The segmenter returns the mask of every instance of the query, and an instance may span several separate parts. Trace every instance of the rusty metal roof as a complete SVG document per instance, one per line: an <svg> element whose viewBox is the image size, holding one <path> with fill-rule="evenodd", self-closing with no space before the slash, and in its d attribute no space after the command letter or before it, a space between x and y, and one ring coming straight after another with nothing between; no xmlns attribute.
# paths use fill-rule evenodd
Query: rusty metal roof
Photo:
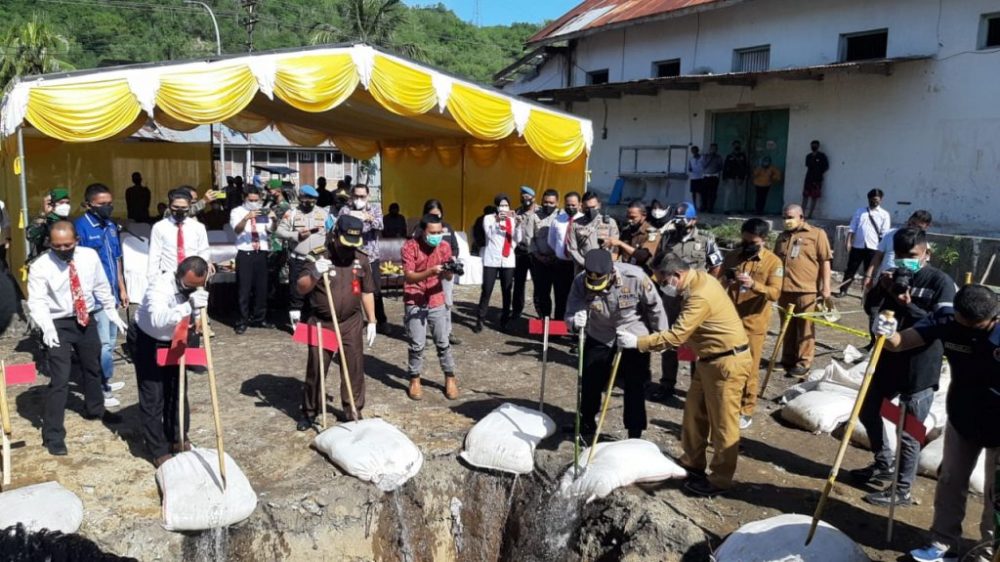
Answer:
<svg viewBox="0 0 1000 562"><path fill-rule="evenodd" d="M528 40L529 44L557 41L580 36L599 29L631 24L646 20L677 16L703 9L722 7L742 0L586 0L544 28Z"/></svg>

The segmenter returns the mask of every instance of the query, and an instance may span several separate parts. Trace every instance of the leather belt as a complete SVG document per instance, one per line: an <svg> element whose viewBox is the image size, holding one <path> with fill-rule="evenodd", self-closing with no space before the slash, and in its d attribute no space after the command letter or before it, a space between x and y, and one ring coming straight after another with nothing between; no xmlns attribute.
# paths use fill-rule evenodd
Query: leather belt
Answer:
<svg viewBox="0 0 1000 562"><path fill-rule="evenodd" d="M699 357L698 362L711 362L725 357L738 355L749 350L749 345L745 344L734 348L728 351L721 353L705 357Z"/></svg>

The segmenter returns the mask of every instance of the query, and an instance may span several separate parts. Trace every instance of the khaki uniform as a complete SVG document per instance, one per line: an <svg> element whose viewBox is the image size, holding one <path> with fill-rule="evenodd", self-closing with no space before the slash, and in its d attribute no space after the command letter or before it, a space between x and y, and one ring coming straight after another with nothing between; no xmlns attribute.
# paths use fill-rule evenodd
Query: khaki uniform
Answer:
<svg viewBox="0 0 1000 562"><path fill-rule="evenodd" d="M755 408L759 387L759 368L763 345L772 314L772 304L779 299L783 282L783 267L780 260L769 250L762 248L757 254L747 260L737 251L730 252L723 263L722 272L747 273L753 281L752 287L746 289L737 281L728 282L727 292L735 305L749 339L752 364L750 375L743 393L741 415L751 416Z"/></svg>
<svg viewBox="0 0 1000 562"><path fill-rule="evenodd" d="M359 414L365 404L365 389L363 345L365 322L362 300L363 294L373 294L375 288L369 259L361 250L354 251L360 269L354 267L355 258L342 259L327 252L326 257L334 263L330 271L330 285L342 337L340 352L344 353L351 380L355 404ZM308 296L311 312L308 322L312 324L321 323L323 329L334 330L326 290L321 276L317 274L314 262L309 262L303 267L301 275L311 275L320 280ZM310 345L302 409L305 416L314 417L320 410L320 401L327 398L320 395L319 377L327 374L320 373L316 348ZM341 400L345 414L350 417L350 408L347 396L347 386L341 373ZM328 368L334 356L332 352L324 350L323 367ZM358 294L354 294L353 283L357 275L360 290Z"/></svg>
<svg viewBox="0 0 1000 562"><path fill-rule="evenodd" d="M279 239L283 240L290 250L288 262L289 294L289 309L295 311L303 310L304 296L298 294L296 282L307 262L308 255L315 249L323 247L326 235L325 225L328 215L325 209L317 207L307 214L298 208L287 210L280 218L275 234ZM304 240L300 240L298 230L302 228L320 228L317 232L312 234Z"/></svg>
<svg viewBox="0 0 1000 562"><path fill-rule="evenodd" d="M797 230L781 232L776 242L774 252L781 261L784 269L784 279L781 296L777 304L785 310L789 304L795 304L795 313L812 312L815 308L820 282L821 264L834 258L825 230L804 223ZM782 344L782 365L788 368L796 366L807 369L811 366L815 352L815 329L813 323L796 317L790 323Z"/></svg>
<svg viewBox="0 0 1000 562"><path fill-rule="evenodd" d="M584 256L591 250L603 247L600 243L619 238L620 232L617 223L613 218L603 215L592 220L580 219L573 222L566 250L576 264L577 272L582 271L584 264ZM612 256L616 255L612 249Z"/></svg>
<svg viewBox="0 0 1000 562"><path fill-rule="evenodd" d="M633 254L620 256L623 262L642 267L647 273L651 273L650 267L658 246L663 237L664 228L657 228L644 221L634 227L630 225L622 229L621 234L622 240L634 249Z"/></svg>
<svg viewBox="0 0 1000 562"><path fill-rule="evenodd" d="M679 317L670 330L638 338L638 348L642 353L676 348L685 343L691 346L699 357L694 370L685 405L682 430L683 465L692 470L703 472L708 467L706 451L710 442L714 451L708 479L717 488L731 487L738 459L740 402L751 368L748 339L735 307L718 281L706 272L691 270L686 274L687 280L681 296L683 304Z"/></svg>

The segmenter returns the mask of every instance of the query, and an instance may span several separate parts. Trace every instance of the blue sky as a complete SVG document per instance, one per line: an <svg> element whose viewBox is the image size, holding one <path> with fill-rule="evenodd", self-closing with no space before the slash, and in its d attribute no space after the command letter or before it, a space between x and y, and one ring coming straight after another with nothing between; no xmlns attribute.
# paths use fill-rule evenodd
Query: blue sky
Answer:
<svg viewBox="0 0 1000 562"><path fill-rule="evenodd" d="M548 19L555 19L579 4L583 0L479 0L481 24L485 26L518 22L540 23ZM410 6L423 5L434 5L439 1L447 6L465 21L472 21L475 9L476 0L404 0Z"/></svg>

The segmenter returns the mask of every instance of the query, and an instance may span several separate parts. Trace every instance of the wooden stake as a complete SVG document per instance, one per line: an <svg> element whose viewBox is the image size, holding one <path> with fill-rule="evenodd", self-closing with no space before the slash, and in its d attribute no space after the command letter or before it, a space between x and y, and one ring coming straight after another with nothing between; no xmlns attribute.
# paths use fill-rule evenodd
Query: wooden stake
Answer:
<svg viewBox="0 0 1000 562"><path fill-rule="evenodd" d="M324 359L325 351L323 339L323 327L321 321L317 319L316 327L318 331L317 335L318 341L318 346L317 350L319 374L319 382L321 398L321 413L320 426L321 430L325 430L327 426L326 424L327 418L327 397L325 385L326 371L324 364Z"/></svg>
<svg viewBox="0 0 1000 562"><path fill-rule="evenodd" d="M6 389L6 370L4 361L0 361L0 429L5 434L9 436L12 432Z"/></svg>
<svg viewBox="0 0 1000 562"><path fill-rule="evenodd" d="M543 321L543 340L542 361L541 380L539 404L539 411L543 413L546 376L547 361L550 323L550 319L547 315Z"/></svg>
<svg viewBox="0 0 1000 562"><path fill-rule="evenodd" d="M784 338L791 321L794 316L795 304L790 302L785 312L785 316L771 355L767 371L759 392L758 397L763 398L766 389L768 385L776 363L778 353L782 346ZM759 365L753 367L759 369Z"/></svg>
<svg viewBox="0 0 1000 562"><path fill-rule="evenodd" d="M216 444L218 456L219 467L223 490L225 490L227 485L226 469L223 436L218 396L210 342L207 310L202 310L201 315L202 336L203 338L206 356L211 399L216 433Z"/></svg>
<svg viewBox="0 0 1000 562"><path fill-rule="evenodd" d="M329 273L323 273L323 279L335 332L338 342L338 354L340 358L341 368L341 374L348 391L348 397L351 410L355 421L359 420L358 413L356 407L344 349L344 341L342 337L330 286Z"/></svg>
<svg viewBox="0 0 1000 562"><path fill-rule="evenodd" d="M621 358L623 352L621 348L617 348L613 359L610 377L602 410L599 419L596 432L592 443L585 468L589 466L593 458L608 408L610 404L613 389Z"/></svg>
<svg viewBox="0 0 1000 562"><path fill-rule="evenodd" d="M185 432L185 424L184 420L185 408L185 391L186 369L186 358L182 353L179 363L178 401L178 424L179 432L178 451L184 452Z"/></svg>
<svg viewBox="0 0 1000 562"><path fill-rule="evenodd" d="M901 454L903 429L905 425L907 406L906 402L900 398L900 414L897 427L896 438L896 447L894 463L894 471L893 478L890 489L891 493L890 506L887 525L887 531L886 540L888 544L892 542L894 516L896 505L896 495L898 487L898 479L900 471L900 460Z"/></svg>

